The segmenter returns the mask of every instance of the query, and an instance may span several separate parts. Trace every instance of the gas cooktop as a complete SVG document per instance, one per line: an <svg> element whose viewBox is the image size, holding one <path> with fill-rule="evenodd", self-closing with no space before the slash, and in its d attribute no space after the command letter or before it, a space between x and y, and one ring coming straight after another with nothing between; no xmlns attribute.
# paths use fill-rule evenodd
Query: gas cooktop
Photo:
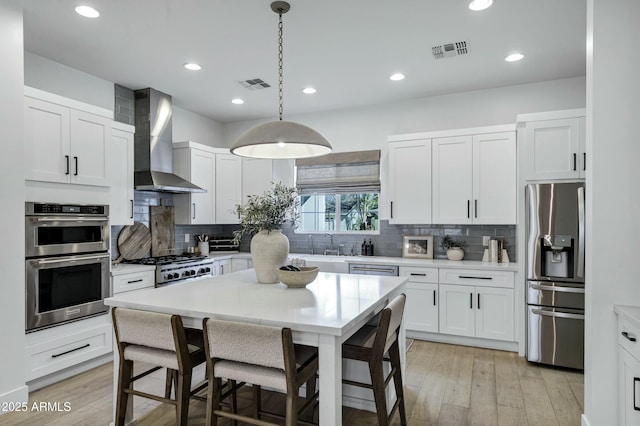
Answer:
<svg viewBox="0 0 640 426"><path fill-rule="evenodd" d="M154 257L150 257L138 259L124 260L123 259L122 263L140 264L147 265L160 265L177 264L191 262L195 262L210 259L206 256L202 255L183 255L173 255Z"/></svg>
<svg viewBox="0 0 640 426"><path fill-rule="evenodd" d="M171 255L169 256L152 257L129 260L124 260L123 263L150 265L156 265L156 287L160 285L177 283L200 277L214 276L215 272L213 265L215 260L203 255Z"/></svg>

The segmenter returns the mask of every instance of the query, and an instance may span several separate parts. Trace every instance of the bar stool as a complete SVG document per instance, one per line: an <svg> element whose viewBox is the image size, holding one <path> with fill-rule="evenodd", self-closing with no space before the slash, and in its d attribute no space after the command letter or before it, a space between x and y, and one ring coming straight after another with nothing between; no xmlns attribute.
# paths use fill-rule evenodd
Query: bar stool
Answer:
<svg viewBox="0 0 640 426"><path fill-rule="evenodd" d="M406 298L405 294L399 294L379 313L377 325L367 323L342 345L342 358L367 362L369 367L371 384L344 379L342 383L370 389L373 391L379 426L388 426L398 407L400 414L401 425L407 425L405 408L398 338ZM386 388L393 377L397 399L389 414L387 414L386 393ZM383 361L390 362L392 368L385 378L383 367ZM384 357L385 353L388 353L388 357Z"/></svg>
<svg viewBox="0 0 640 426"><path fill-rule="evenodd" d="M290 426L298 425L299 414L314 404L318 397L315 387L316 376L318 369L318 355L317 348L293 344L292 329L216 320L205 318L203 324L208 380L208 395L206 421L207 426L217 425L218 416L256 425L275 425L260 419L261 415L277 417L283 416L262 410L260 396L262 385L286 394L286 406L285 425ZM233 412L220 410L221 382L223 378L229 380L253 385L254 393L254 417L243 416ZM307 382L306 401L298 411L298 395L300 387Z"/></svg>
<svg viewBox="0 0 640 426"><path fill-rule="evenodd" d="M196 334L191 331L189 340L180 316L121 308L112 308L112 315L120 362L118 377L115 426L124 425L129 395L134 395L176 405L177 424L187 426L189 397L206 387L206 382L191 391L192 368L206 361L203 341L199 346ZM167 368L167 386L169 390L165 390L165 397L155 395L133 389L133 382L161 368ZM133 377L133 362L143 362L156 366ZM171 370L177 372L175 399L169 399Z"/></svg>

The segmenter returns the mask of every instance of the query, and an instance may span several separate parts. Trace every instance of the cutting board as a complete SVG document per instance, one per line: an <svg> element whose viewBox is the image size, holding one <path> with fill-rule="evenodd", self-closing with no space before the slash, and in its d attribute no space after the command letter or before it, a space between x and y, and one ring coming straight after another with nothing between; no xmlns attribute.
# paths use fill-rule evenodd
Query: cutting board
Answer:
<svg viewBox="0 0 640 426"><path fill-rule="evenodd" d="M175 232L174 228L175 222L174 206L150 206L151 245L151 256L162 256L174 254L175 244Z"/></svg>
<svg viewBox="0 0 640 426"><path fill-rule="evenodd" d="M147 256L151 247L151 234L149 228L141 222L136 222L132 225L124 226L118 236L118 248L120 255L116 262L118 262L124 259L138 259Z"/></svg>

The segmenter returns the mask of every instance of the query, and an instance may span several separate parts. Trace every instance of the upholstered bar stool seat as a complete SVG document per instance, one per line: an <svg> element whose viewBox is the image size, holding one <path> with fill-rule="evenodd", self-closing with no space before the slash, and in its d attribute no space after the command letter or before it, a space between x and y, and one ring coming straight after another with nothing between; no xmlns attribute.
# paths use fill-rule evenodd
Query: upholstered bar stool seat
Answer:
<svg viewBox="0 0 640 426"><path fill-rule="evenodd" d="M207 425L217 425L217 417L225 417L235 420L258 425L272 424L260 420L261 415L275 416L262 410L260 404L260 390L262 386L287 394L285 422L289 426L298 424L299 413L312 406L318 396L314 389L318 367L318 356L316 348L293 344L291 329L215 320L205 319L203 325L207 363L208 380ZM232 412L221 411L220 406L221 378L253 385L255 398L254 417L242 416ZM305 404L298 410L298 393L301 386L307 383L307 396Z"/></svg>
<svg viewBox="0 0 640 426"><path fill-rule="evenodd" d="M342 358L368 362L371 380L372 384L343 379L344 384L372 389L376 406L378 421L379 426L387 426L395 413L399 408L401 425L407 425L404 401L403 386L398 338L405 304L406 297L403 293L395 298L376 316L377 325L372 325L371 321L363 326L342 345ZM386 395L386 387L393 378L396 395L396 401L390 412L387 412ZM383 362L390 362L392 368L385 378Z"/></svg>
<svg viewBox="0 0 640 426"><path fill-rule="evenodd" d="M180 316L121 308L112 308L112 314L114 327L120 360L120 366L118 374L118 386L116 406L116 425L124 425L129 394L140 396L176 405L177 424L186 426L188 419L188 405L191 394L203 389L206 384L200 386L192 392L191 387L192 371L194 367L205 362L204 338L197 336L198 332L190 331L188 338ZM131 383L161 368L167 368L167 389L164 397L134 390ZM141 362L156 366L133 377L133 362ZM171 376L170 372L175 372L176 396L173 400L169 399Z"/></svg>

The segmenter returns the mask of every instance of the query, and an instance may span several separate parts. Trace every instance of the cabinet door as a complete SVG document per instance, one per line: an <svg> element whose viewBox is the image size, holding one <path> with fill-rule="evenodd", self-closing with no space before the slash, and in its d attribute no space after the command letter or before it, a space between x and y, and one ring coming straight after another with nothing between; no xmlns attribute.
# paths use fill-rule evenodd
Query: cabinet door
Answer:
<svg viewBox="0 0 640 426"><path fill-rule="evenodd" d="M431 198L432 183L431 164L431 139L389 143L389 198L390 205L389 224L428 224L432 223Z"/></svg>
<svg viewBox="0 0 640 426"><path fill-rule="evenodd" d="M70 183L100 186L109 186L109 150L111 142L111 121L106 118L76 110L71 110L70 115L71 177Z"/></svg>
<svg viewBox="0 0 640 426"><path fill-rule="evenodd" d="M242 158L242 202L244 202L248 196L255 195L261 195L270 189L273 179L272 160L248 158Z"/></svg>
<svg viewBox="0 0 640 426"><path fill-rule="evenodd" d="M439 284L439 303L440 307L439 316L439 333L466 336L475 336L475 316L474 287L443 284Z"/></svg>
<svg viewBox="0 0 640 426"><path fill-rule="evenodd" d="M68 108L31 98L25 96L24 115L24 132L25 138L24 142L25 158L25 179L30 180L64 183L68 183L70 179L70 145L69 126L70 114Z"/></svg>
<svg viewBox="0 0 640 426"><path fill-rule="evenodd" d="M111 225L133 225L133 215L134 185L133 173L134 169L133 159L134 147L133 149L134 135L131 133L116 129L112 129L112 137L110 167L111 184L110 187L110 209L109 213Z"/></svg>
<svg viewBox="0 0 640 426"><path fill-rule="evenodd" d="M579 118L564 119L530 122L526 123L524 147L524 176L525 180L549 179L570 179L579 177L578 164L580 151L579 140Z"/></svg>
<svg viewBox="0 0 640 426"><path fill-rule="evenodd" d="M586 178L586 164L587 160L586 145L586 118L581 116L578 120L579 140L579 154L578 158L579 170L579 178Z"/></svg>
<svg viewBox="0 0 640 426"><path fill-rule="evenodd" d="M404 320L406 329L420 331L438 333L438 284L408 281L406 285L406 294L407 298L406 303Z"/></svg>
<svg viewBox="0 0 640 426"><path fill-rule="evenodd" d="M632 356L623 348L619 347L619 395L620 413L619 424L623 426L628 425L636 425L640 424L640 362Z"/></svg>
<svg viewBox="0 0 640 426"><path fill-rule="evenodd" d="M231 259L221 259L219 262L219 275L229 274L229 273L233 272Z"/></svg>
<svg viewBox="0 0 640 426"><path fill-rule="evenodd" d="M510 341L514 341L514 294L512 289L485 287L476 287L475 303L476 307L476 337Z"/></svg>
<svg viewBox="0 0 640 426"><path fill-rule="evenodd" d="M230 154L216 154L216 224L235 224L239 222L238 216L234 211L236 205L241 203L242 191L242 163L240 157Z"/></svg>
<svg viewBox="0 0 640 426"><path fill-rule="evenodd" d="M432 163L433 169L433 223L440 224L467 224L472 222L472 136L467 136L440 138L433 139L433 159Z"/></svg>
<svg viewBox="0 0 640 426"><path fill-rule="evenodd" d="M472 219L474 224L516 224L516 193L517 181L516 166L517 162L515 134L511 132L487 134L473 136L473 215Z"/></svg>
<svg viewBox="0 0 640 426"><path fill-rule="evenodd" d="M190 202L189 215L190 224L215 224L215 175L216 163L214 154L196 149L192 149L190 154L191 182L207 191L204 193L193 193L188 196Z"/></svg>

